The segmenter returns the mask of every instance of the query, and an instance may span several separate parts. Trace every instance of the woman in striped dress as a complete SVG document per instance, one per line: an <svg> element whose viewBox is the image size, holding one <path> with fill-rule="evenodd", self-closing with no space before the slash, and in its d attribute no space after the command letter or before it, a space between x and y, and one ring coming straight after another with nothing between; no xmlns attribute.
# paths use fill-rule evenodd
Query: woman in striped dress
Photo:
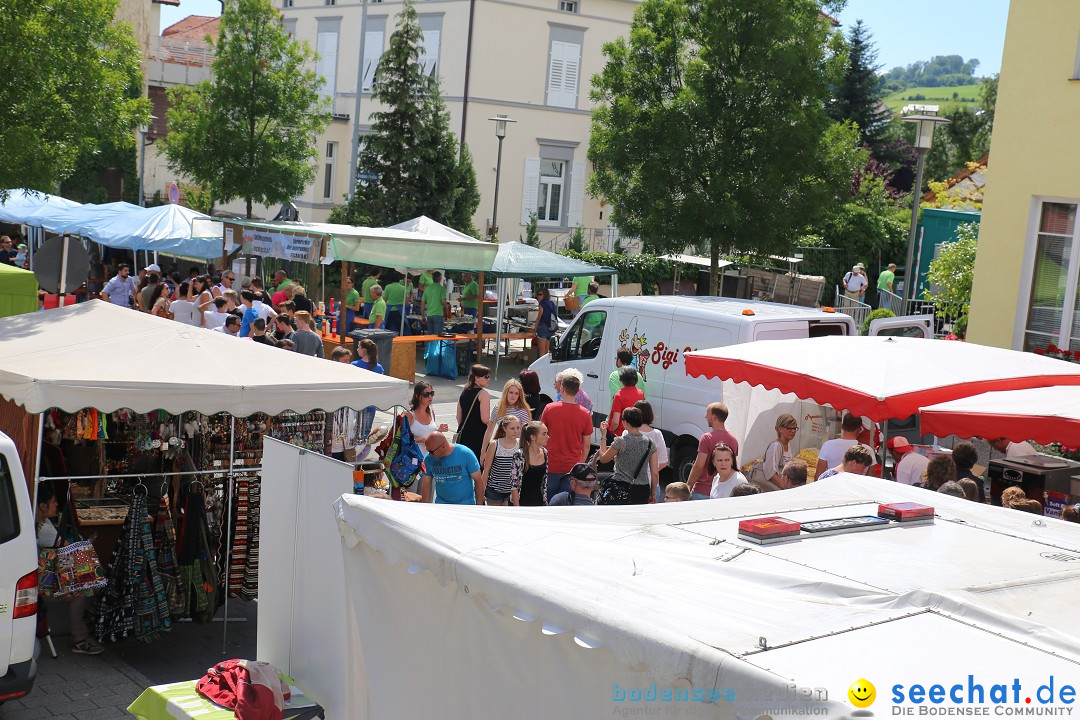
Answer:
<svg viewBox="0 0 1080 720"><path fill-rule="evenodd" d="M483 479L485 483L485 497L487 505L506 506L511 498L512 485L511 478L514 456L518 448L518 442L521 432L521 422L512 414L506 414L497 422L494 439L487 446L483 470Z"/></svg>
<svg viewBox="0 0 1080 720"><path fill-rule="evenodd" d="M492 406L488 427L484 440L484 448L488 445L492 439L495 427L498 420L509 414L515 416L523 427L532 420L531 410L525 399L525 393L520 381L516 378L508 380L505 384L498 404Z"/></svg>

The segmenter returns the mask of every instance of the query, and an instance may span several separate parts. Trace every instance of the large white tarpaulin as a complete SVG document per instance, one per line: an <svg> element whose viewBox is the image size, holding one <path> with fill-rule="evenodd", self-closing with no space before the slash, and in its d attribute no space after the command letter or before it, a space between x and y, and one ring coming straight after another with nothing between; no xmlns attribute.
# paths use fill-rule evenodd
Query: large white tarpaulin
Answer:
<svg viewBox="0 0 1080 720"><path fill-rule="evenodd" d="M1080 680L1080 616L1072 610L1080 583L1080 526L870 478L842 475L803 488L740 498L636 507L505 508L416 505L345 495L336 504L343 541L350 616L338 623L346 629L351 666L341 674L351 691L346 718L581 718L661 716L728 718L852 717L855 710L846 691L860 678L876 684L876 700L864 717L900 714L896 707L926 705L930 687L964 685L962 705L992 705L991 686L1009 685L1007 708L1021 712L1033 706L1065 713L1066 703L1040 704L1036 689L1055 677L1057 687ZM879 503L907 501L934 505L938 516L933 524L809 538L763 547L737 538L738 522L749 517L780 515L804 522L876 514ZM679 690L702 694L685 702L669 700ZM967 701L968 678L985 689Z"/></svg>

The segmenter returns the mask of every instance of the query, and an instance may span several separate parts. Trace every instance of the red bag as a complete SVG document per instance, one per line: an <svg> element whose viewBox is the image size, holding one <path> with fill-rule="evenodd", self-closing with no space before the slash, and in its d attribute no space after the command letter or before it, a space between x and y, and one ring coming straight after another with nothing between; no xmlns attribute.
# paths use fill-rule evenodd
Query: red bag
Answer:
<svg viewBox="0 0 1080 720"><path fill-rule="evenodd" d="M237 659L222 661L208 670L206 675L196 683L196 691L215 704L233 710L238 720L282 720L285 700L290 696L288 685L282 681L276 668L267 663Z"/></svg>

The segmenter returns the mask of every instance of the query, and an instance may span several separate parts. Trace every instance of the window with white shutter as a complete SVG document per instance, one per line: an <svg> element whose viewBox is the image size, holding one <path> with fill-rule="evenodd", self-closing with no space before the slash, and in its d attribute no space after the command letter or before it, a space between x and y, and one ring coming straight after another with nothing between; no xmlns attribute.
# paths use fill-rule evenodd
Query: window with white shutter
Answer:
<svg viewBox="0 0 1080 720"><path fill-rule="evenodd" d="M569 201L567 209L567 217L566 226L571 227L576 227L582 224L584 205L585 175L585 162L573 162L570 180Z"/></svg>
<svg viewBox="0 0 1080 720"><path fill-rule="evenodd" d="M321 90L323 96L332 100L336 91L336 78L338 43L338 31L320 31L317 35L316 50L319 56L316 68L316 74L324 78L324 84Z"/></svg>
<svg viewBox="0 0 1080 720"><path fill-rule="evenodd" d="M425 75L429 77L437 77L438 71L438 62L441 30L423 30L423 43L420 49L420 61L423 66Z"/></svg>
<svg viewBox="0 0 1080 720"><path fill-rule="evenodd" d="M563 225L563 214L562 210L566 183L566 162L559 160L540 159L539 177L536 207L539 225Z"/></svg>
<svg viewBox="0 0 1080 720"><path fill-rule="evenodd" d="M324 161L323 196L323 201L329 201L333 200L336 163L337 160L336 156L337 142L327 142Z"/></svg>
<svg viewBox="0 0 1080 720"><path fill-rule="evenodd" d="M581 44L552 40L550 46L547 91L547 104L552 106L573 108L577 107L577 100L580 68Z"/></svg>
<svg viewBox="0 0 1080 720"><path fill-rule="evenodd" d="M365 37L362 92L371 92L375 72L377 68L379 60L383 52L384 33L381 29L374 31L366 31Z"/></svg>
<svg viewBox="0 0 1080 720"><path fill-rule="evenodd" d="M537 158L526 158L525 163L523 181L523 188L520 223L525 226L530 220L530 215L537 210L541 160Z"/></svg>

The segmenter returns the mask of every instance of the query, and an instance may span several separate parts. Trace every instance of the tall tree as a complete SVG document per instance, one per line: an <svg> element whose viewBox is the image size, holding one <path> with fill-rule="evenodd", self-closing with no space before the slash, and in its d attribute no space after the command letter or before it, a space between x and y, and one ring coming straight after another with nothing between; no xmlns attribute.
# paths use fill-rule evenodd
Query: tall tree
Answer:
<svg viewBox="0 0 1080 720"><path fill-rule="evenodd" d="M857 162L854 133L832 122L823 109L843 69L843 38L820 13L836 4L811 0L644 0L635 13L629 38L605 44L606 66L593 80L594 109L589 156L595 167L589 190L614 203L613 220L625 234L640 236L650 247L677 250L704 240L710 244L712 293L716 292L720 249L765 254L787 254L795 236L847 191Z"/></svg>
<svg viewBox="0 0 1080 720"><path fill-rule="evenodd" d="M416 10L411 1L407 1L398 15L397 26L377 67L373 82L373 96L384 109L372 114L372 132L366 136L357 161L357 172L378 176L378 180L358 183L351 201L332 210L331 221L378 226L394 224L422 214L465 233L476 235L471 221L479 202L475 171L467 147L458 148L458 143L450 129L448 112L440 92L438 78L425 75L420 58L423 36Z"/></svg>
<svg viewBox="0 0 1080 720"><path fill-rule="evenodd" d="M212 191L215 200L225 202L237 198L244 198L249 219L254 202L276 205L299 195L315 178L316 140L329 121L328 102L319 95L323 80L312 71L316 58L307 45L291 40L270 0L225 0L218 40L209 42L215 55L211 79L191 87L179 86L170 91L169 134L162 140L170 168Z"/></svg>
<svg viewBox="0 0 1080 720"><path fill-rule="evenodd" d="M851 29L847 41L847 60L844 74L828 107L829 115L837 120L850 120L858 126L862 142L876 155L890 135L891 112L881 101L883 94L881 79L878 74L877 53L869 30L860 19Z"/></svg>
<svg viewBox="0 0 1080 720"><path fill-rule="evenodd" d="M58 0L48 3L19 0L0 0L0 78L0 200L7 188L24 187L51 192L75 170L80 154L96 152L103 144L133 147L133 129L150 116L149 100L138 97L141 85L140 54L130 25L113 23L118 0Z"/></svg>

